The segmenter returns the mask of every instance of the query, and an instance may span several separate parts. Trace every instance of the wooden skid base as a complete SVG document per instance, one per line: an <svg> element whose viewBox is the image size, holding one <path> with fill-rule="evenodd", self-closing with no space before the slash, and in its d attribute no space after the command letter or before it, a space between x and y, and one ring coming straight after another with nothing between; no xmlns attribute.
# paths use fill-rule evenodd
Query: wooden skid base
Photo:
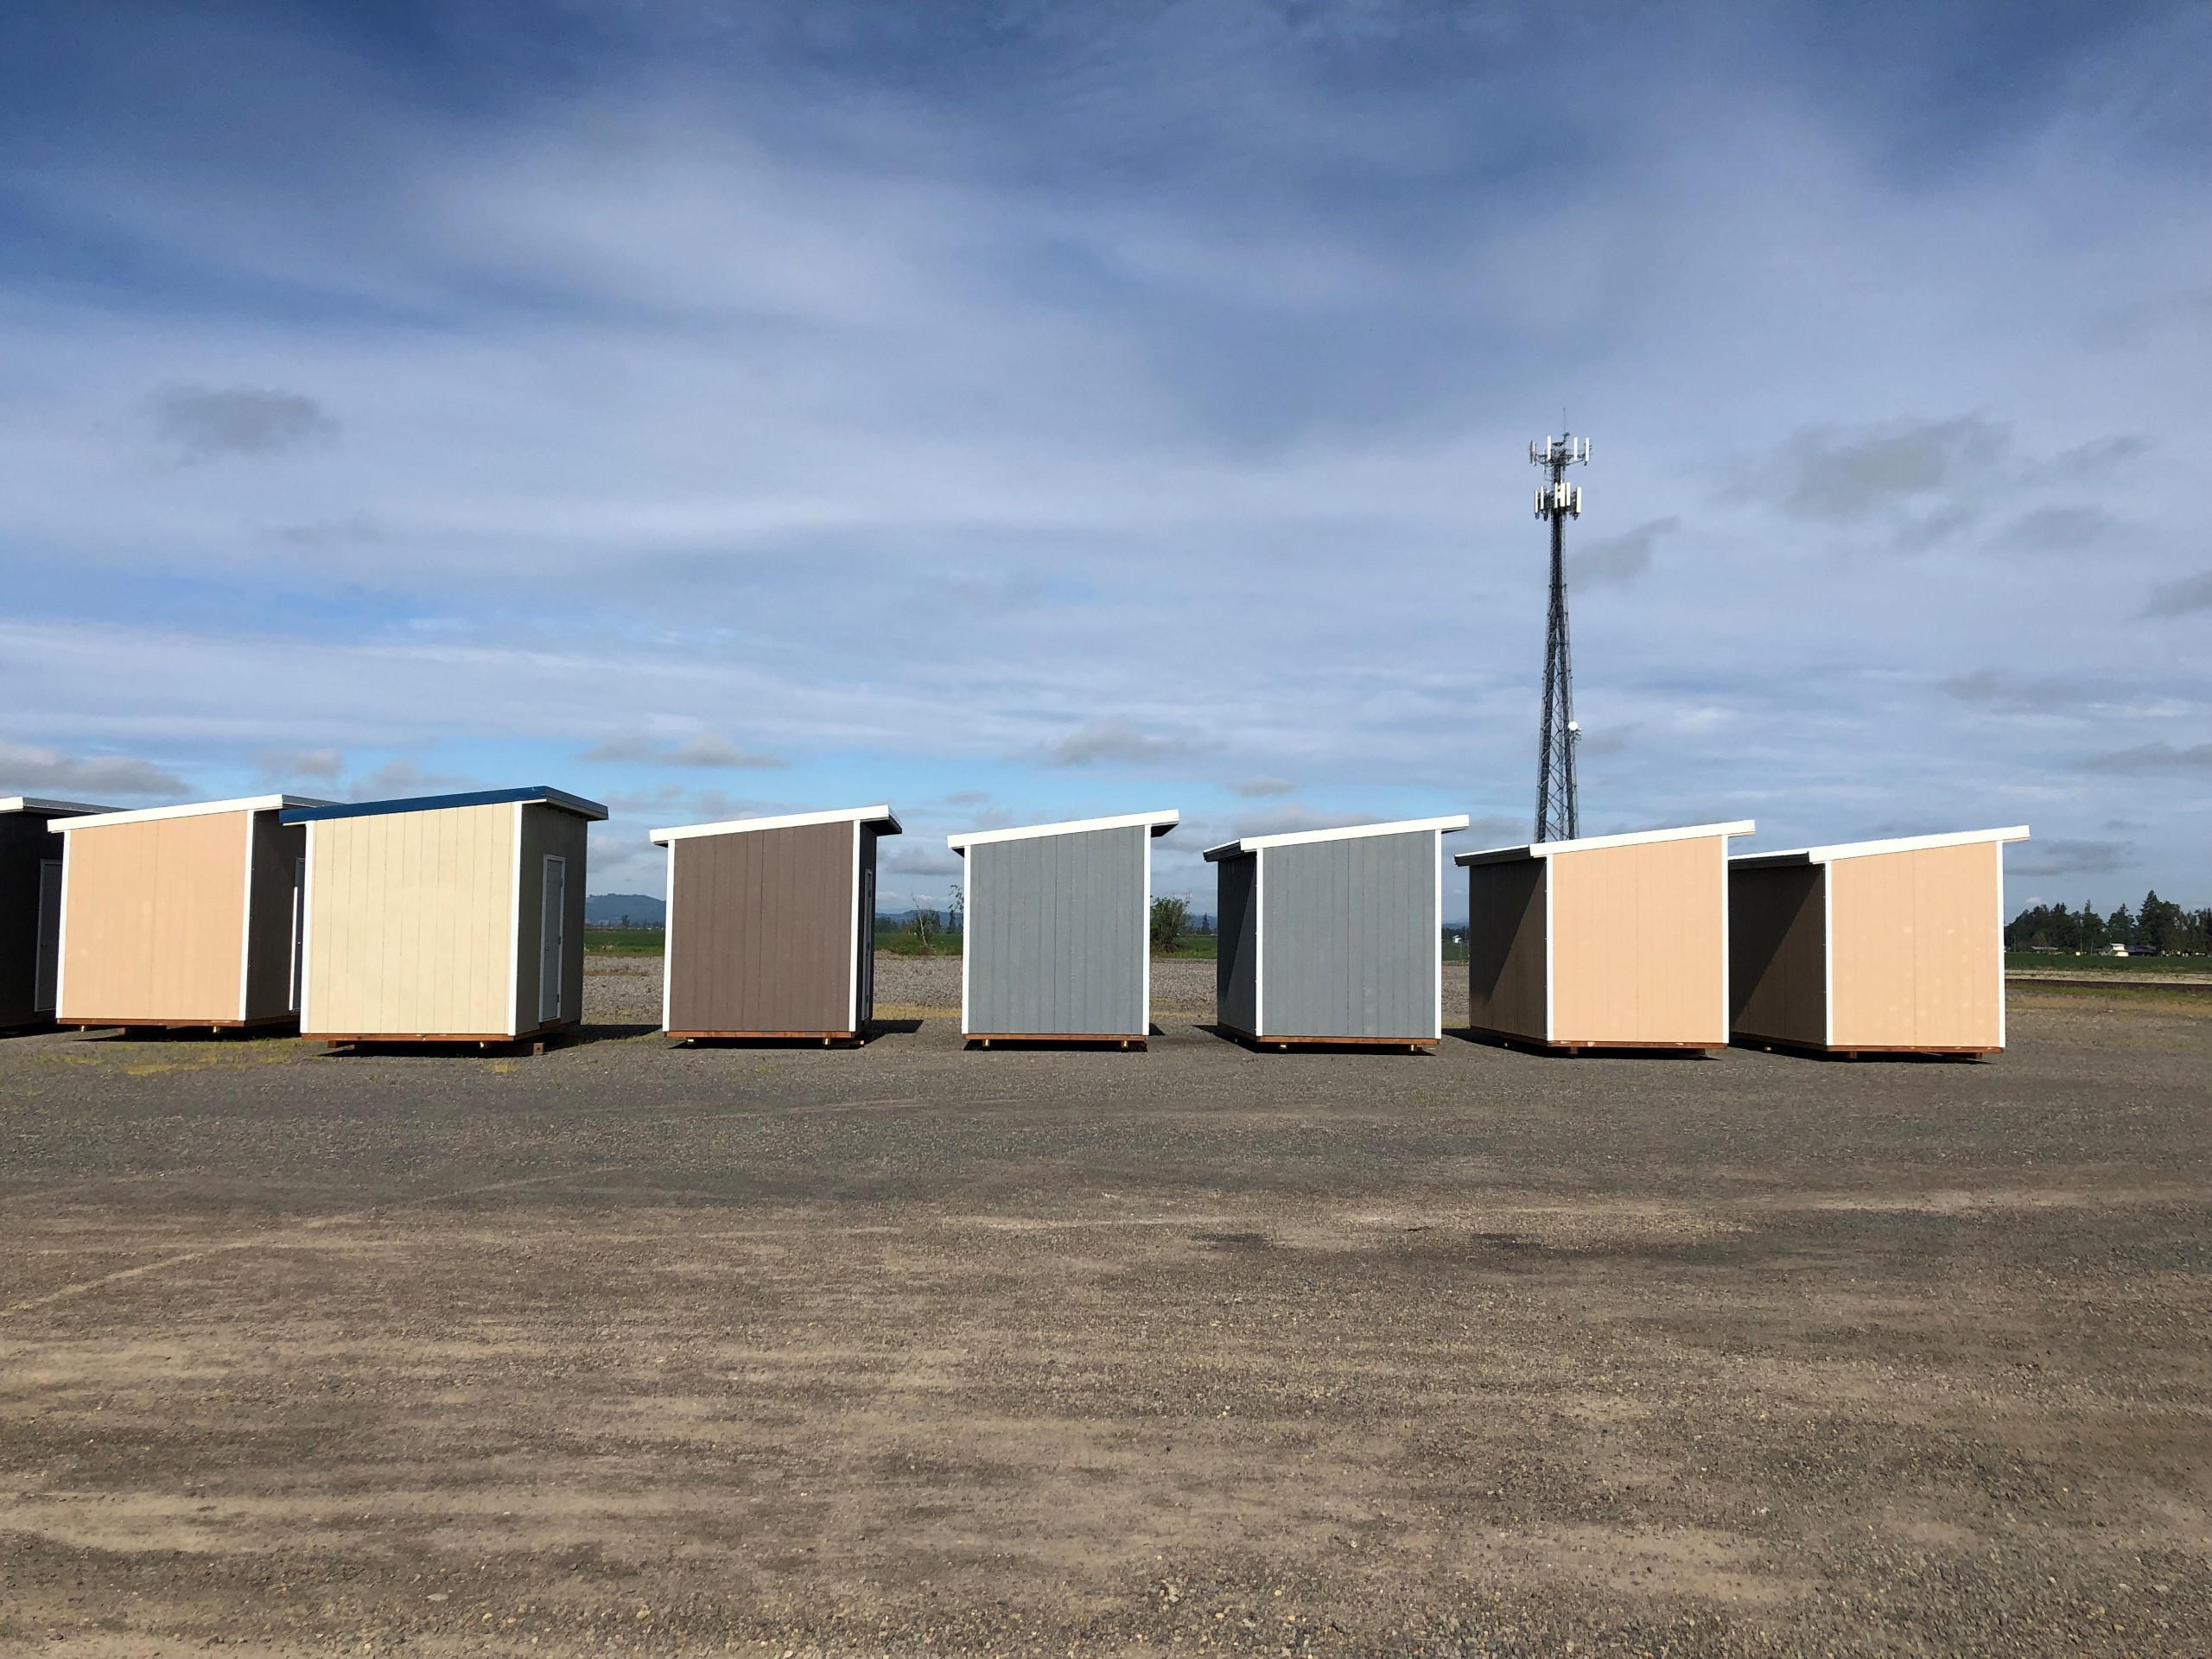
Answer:
<svg viewBox="0 0 2212 1659"><path fill-rule="evenodd" d="M1712 1053L1728 1046L1726 1041L1624 1041L1606 1039L1548 1039L1488 1028L1470 1027L1466 1028L1472 1035L1535 1052L1577 1055L1586 1052L1627 1054L1659 1051Z"/></svg>
<svg viewBox="0 0 2212 1659"><path fill-rule="evenodd" d="M668 1030L663 1034L673 1043L700 1039L798 1041L818 1042L826 1046L836 1044L858 1044L865 1040L865 1033L848 1030L834 1031L806 1030Z"/></svg>
<svg viewBox="0 0 2212 1659"><path fill-rule="evenodd" d="M333 1048L379 1046L453 1045L475 1044L480 1047L515 1046L528 1043L540 1052L549 1039L572 1033L578 1028L577 1022L563 1022L517 1033L333 1033L316 1032L301 1033L305 1039L321 1041Z"/></svg>
<svg viewBox="0 0 2212 1659"><path fill-rule="evenodd" d="M1217 1029L1247 1046L1273 1048L1281 1052L1292 1048L1359 1046L1433 1053L1440 1042L1435 1038L1269 1034L1255 1033L1224 1023Z"/></svg>
<svg viewBox="0 0 2212 1659"><path fill-rule="evenodd" d="M979 1046L987 1047L995 1042L1048 1044L1116 1045L1123 1049L1146 1049L1149 1045L1147 1037L1123 1033L971 1033L963 1034L963 1044L971 1046Z"/></svg>
<svg viewBox="0 0 2212 1659"><path fill-rule="evenodd" d="M1751 1035L1739 1035L1732 1039L1732 1046L1777 1052L1827 1058L1857 1058L1860 1056L1893 1055L1981 1059L2002 1053L2002 1048L1864 1045L1828 1045Z"/></svg>

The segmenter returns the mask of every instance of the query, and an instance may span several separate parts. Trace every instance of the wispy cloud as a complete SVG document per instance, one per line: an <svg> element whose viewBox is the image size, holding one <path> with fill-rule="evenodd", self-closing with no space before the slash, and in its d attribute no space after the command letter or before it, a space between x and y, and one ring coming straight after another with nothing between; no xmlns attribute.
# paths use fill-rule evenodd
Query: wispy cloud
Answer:
<svg viewBox="0 0 2212 1659"><path fill-rule="evenodd" d="M1232 782L1226 786L1232 793L1243 798L1268 798L1287 796L1294 791L1295 785L1288 780L1268 776L1253 776Z"/></svg>
<svg viewBox="0 0 2212 1659"><path fill-rule="evenodd" d="M151 404L159 431L188 461L202 461L228 455L268 456L334 441L340 428L315 399L296 393L241 387L217 390L180 385L156 393Z"/></svg>
<svg viewBox="0 0 2212 1659"><path fill-rule="evenodd" d="M1199 746L1179 739L1152 737L1123 720L1089 722L1046 749L1048 764L1062 767L1078 767L1100 763L1136 766L1179 760L1199 752Z"/></svg>
<svg viewBox="0 0 2212 1659"><path fill-rule="evenodd" d="M2111 874L2125 867L2129 844L2109 840L2054 839L2037 840L2010 850L2006 861L2008 875L2035 877L2066 874L2098 875Z"/></svg>
<svg viewBox="0 0 2212 1659"><path fill-rule="evenodd" d="M674 741L637 733L616 734L602 740L581 753L583 760L632 765L752 769L775 769L789 764L775 755L746 750L710 732L696 732Z"/></svg>
<svg viewBox="0 0 2212 1659"><path fill-rule="evenodd" d="M262 778L274 784L300 778L327 782L341 778L346 767L343 752L334 748L309 749L264 752L257 758Z"/></svg>
<svg viewBox="0 0 2212 1659"><path fill-rule="evenodd" d="M2212 741L2179 747L2169 742L2158 741L2139 745L2087 758L2079 763L2083 770L2109 772L2137 773L2176 771L2212 772Z"/></svg>
<svg viewBox="0 0 2212 1659"><path fill-rule="evenodd" d="M189 786L168 770L142 760L116 755L71 756L48 747L0 740L0 793L72 792L86 797L178 795L187 793Z"/></svg>
<svg viewBox="0 0 2212 1659"><path fill-rule="evenodd" d="M2162 584L2153 588L2144 607L2143 615L2152 617L2172 617L2212 609L2212 569L2180 581Z"/></svg>
<svg viewBox="0 0 2212 1659"><path fill-rule="evenodd" d="M2008 428L1980 413L1948 420L1903 423L1858 432L1827 425L1803 429L1783 445L1768 468L1769 486L1781 508L1792 518L1845 526L1909 512L1967 483L1996 476L2008 457L2012 440Z"/></svg>
<svg viewBox="0 0 2212 1659"><path fill-rule="evenodd" d="M1657 538L1680 530L1680 518L1670 516L1647 522L1624 534L1585 543L1569 553L1567 563L1570 582L1581 588L1630 582L1650 567Z"/></svg>
<svg viewBox="0 0 2212 1659"><path fill-rule="evenodd" d="M386 762L351 782L348 791L354 801L403 798L450 791L465 787L473 781L463 775L431 771L411 760L401 758Z"/></svg>
<svg viewBox="0 0 2212 1659"><path fill-rule="evenodd" d="M2039 554L2076 552L2104 541L2121 528L2117 518L2096 506L2072 505L2040 507L2018 517L1995 533L1999 547Z"/></svg>

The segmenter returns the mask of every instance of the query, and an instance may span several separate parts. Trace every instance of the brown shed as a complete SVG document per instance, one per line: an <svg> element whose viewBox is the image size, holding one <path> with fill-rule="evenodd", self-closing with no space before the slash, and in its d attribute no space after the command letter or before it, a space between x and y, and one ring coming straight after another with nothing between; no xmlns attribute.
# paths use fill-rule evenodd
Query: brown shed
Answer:
<svg viewBox="0 0 2212 1659"><path fill-rule="evenodd" d="M1728 1044L1728 839L1752 833L1751 821L1736 822L1539 843L1458 855L1469 876L1469 1024L1477 1033L1551 1048L1720 1048Z"/></svg>
<svg viewBox="0 0 2212 1659"><path fill-rule="evenodd" d="M765 1038L855 1039L866 1034L872 1015L877 841L902 830L887 804L654 830L649 839L668 849L663 1028L670 1038Z"/></svg>
<svg viewBox="0 0 2212 1659"><path fill-rule="evenodd" d="M241 1027L281 1022L294 1018L298 1004L299 884L304 835L277 820L283 809L321 803L272 794L262 797L58 819L52 825L65 839L56 1020L78 1027Z"/></svg>
<svg viewBox="0 0 2212 1659"><path fill-rule="evenodd" d="M1738 855L1731 861L1732 1034L1740 1042L1824 1052L1987 1054L2005 1046L2002 845L2029 838L2027 826Z"/></svg>
<svg viewBox="0 0 2212 1659"><path fill-rule="evenodd" d="M61 885L65 842L51 828L53 819L109 812L104 806L18 797L0 798L0 1031L51 1022L54 1014L59 969Z"/></svg>

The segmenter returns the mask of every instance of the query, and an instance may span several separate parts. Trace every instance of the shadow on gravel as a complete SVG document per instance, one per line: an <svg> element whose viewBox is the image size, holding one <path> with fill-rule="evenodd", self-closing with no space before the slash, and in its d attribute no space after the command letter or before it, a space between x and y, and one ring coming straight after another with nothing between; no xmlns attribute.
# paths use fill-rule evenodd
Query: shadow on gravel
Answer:
<svg viewBox="0 0 2212 1659"><path fill-rule="evenodd" d="M1220 1040L1254 1053L1285 1056L1299 1054L1346 1055L1408 1058L1433 1056L1435 1045L1430 1042L1353 1040L1335 1041L1311 1039L1285 1040L1250 1035L1217 1023L1198 1022L1194 1027Z"/></svg>
<svg viewBox="0 0 2212 1659"><path fill-rule="evenodd" d="M207 1045L262 1041L273 1039L295 1040L298 1035L296 1023L289 1021L246 1027L92 1027L81 1031L82 1041L102 1043ZM48 1027L44 1033L28 1033L24 1034L67 1034L73 1027Z"/></svg>
<svg viewBox="0 0 2212 1659"><path fill-rule="evenodd" d="M1580 1047L1543 1045L1465 1027L1448 1028L1445 1035L1470 1044L1550 1059L1631 1059L1688 1061L1705 1061L1721 1058L1725 1049L1671 1046L1636 1047L1611 1046Z"/></svg>
<svg viewBox="0 0 2212 1659"><path fill-rule="evenodd" d="M590 1046L600 1043L627 1041L658 1034L658 1027L647 1023L586 1025L539 1037L526 1036L514 1039L390 1041L378 1039L325 1044L322 1058L424 1058L454 1059L538 1058L563 1050Z"/></svg>
<svg viewBox="0 0 2212 1659"><path fill-rule="evenodd" d="M1878 1063L1926 1065L1980 1064L1986 1057L1974 1052L1929 1052L1885 1051L1831 1051L1750 1039L1736 1039L1730 1046L1750 1052L1771 1053L1789 1058L1848 1064Z"/></svg>

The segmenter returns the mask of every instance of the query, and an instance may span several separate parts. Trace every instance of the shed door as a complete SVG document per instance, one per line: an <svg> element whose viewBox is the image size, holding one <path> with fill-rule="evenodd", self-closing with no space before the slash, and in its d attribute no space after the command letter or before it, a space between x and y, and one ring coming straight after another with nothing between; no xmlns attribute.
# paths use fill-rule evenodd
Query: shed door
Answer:
<svg viewBox="0 0 2212 1659"><path fill-rule="evenodd" d="M305 917L304 899L306 859L302 856L296 860L294 886L292 897L293 914L289 1010L295 1014L300 1012Z"/></svg>
<svg viewBox="0 0 2212 1659"><path fill-rule="evenodd" d="M565 914L565 859L556 855L547 855L543 861L542 906L539 1022L555 1021L562 1018L563 999L563 924Z"/></svg>
<svg viewBox="0 0 2212 1659"><path fill-rule="evenodd" d="M62 862L57 860L41 860L39 899L33 1012L51 1014L55 1008L57 998L62 887Z"/></svg>
<svg viewBox="0 0 2212 1659"><path fill-rule="evenodd" d="M857 1027L864 1028L873 1017L873 964L876 890L876 879L872 838L864 839L857 909L858 937L855 942L857 984L855 1019Z"/></svg>

